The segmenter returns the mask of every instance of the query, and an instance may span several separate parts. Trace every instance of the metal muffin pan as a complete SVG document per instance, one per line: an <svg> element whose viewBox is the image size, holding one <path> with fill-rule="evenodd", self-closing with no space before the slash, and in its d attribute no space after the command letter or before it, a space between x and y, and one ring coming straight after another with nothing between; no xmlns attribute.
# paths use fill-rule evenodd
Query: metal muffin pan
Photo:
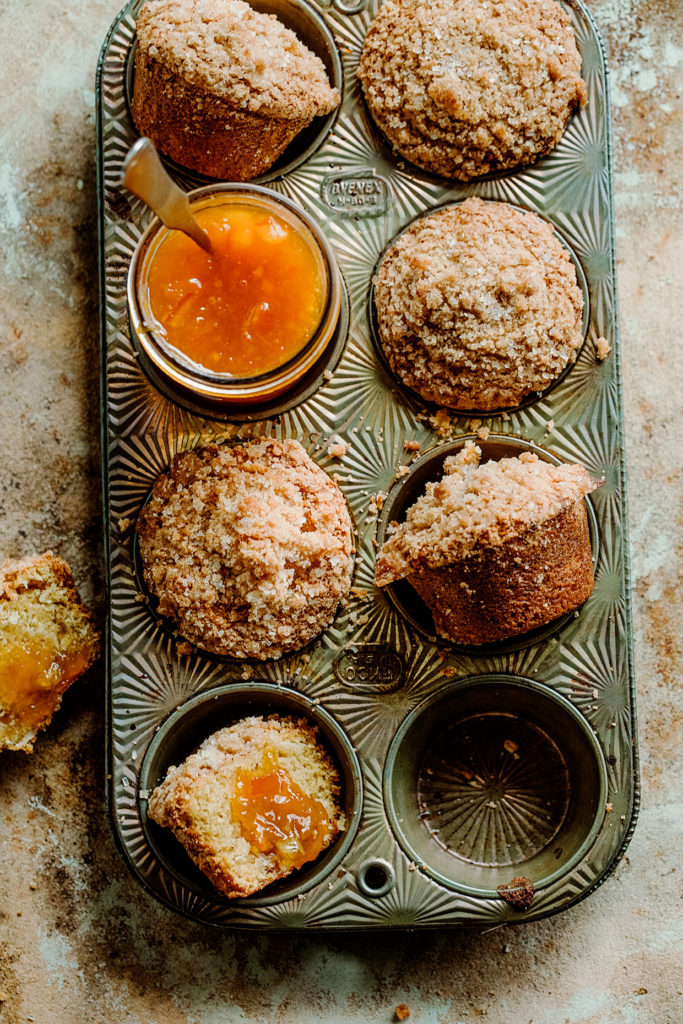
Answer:
<svg viewBox="0 0 683 1024"><path fill-rule="evenodd" d="M102 49L97 78L102 350L102 435L106 555L109 602L107 646L107 729L108 797L119 850L141 883L163 903L197 920L230 927L328 930L497 924L544 918L573 904L594 890L612 870L636 826L638 785L611 176L611 150L605 55L594 23L580 0L567 4L581 53L589 103L573 117L558 148L534 166L463 185L435 178L395 157L368 117L355 75L362 41L378 2L278 0L253 5L274 11L321 54L335 82L343 86L343 107L295 142L261 183L303 206L324 229L345 278L347 308L330 357L301 388L266 410L209 409L167 390L143 371L129 333L125 280L133 251L152 215L118 186L122 160L136 136L128 106L138 0L116 18ZM155 478L181 449L266 434L298 438L316 461L339 480L355 520L357 548L352 594L327 631L308 647L277 662L237 662L187 650L159 619L140 585L134 542L135 520ZM507 201L553 222L581 268L588 296L586 340L575 362L548 391L513 410L489 415L445 412L422 401L391 378L372 341L370 288L373 271L385 247L413 218L471 195ZM582 608L540 631L486 648L459 648L438 640L417 596L395 587L383 594L372 585L376 548L389 524L468 436L480 443L486 459L530 448L551 461L579 461L606 483L587 500L596 574L595 590ZM208 734L244 713L299 713L318 725L321 738L340 768L349 830L317 861L254 897L227 901L215 893L170 834L146 820L149 787ZM516 876L529 876L537 889L531 906L520 911L501 899L496 888ZM201 187L208 179L169 164L183 188ZM349 445L342 459L327 454L331 436ZM595 340L607 337L613 354L599 363Z"/></svg>

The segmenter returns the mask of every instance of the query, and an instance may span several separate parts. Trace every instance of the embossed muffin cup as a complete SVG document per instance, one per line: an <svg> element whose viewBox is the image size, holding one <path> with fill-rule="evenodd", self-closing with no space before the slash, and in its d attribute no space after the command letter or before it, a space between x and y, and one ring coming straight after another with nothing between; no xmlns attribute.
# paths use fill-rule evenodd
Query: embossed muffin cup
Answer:
<svg viewBox="0 0 683 1024"><path fill-rule="evenodd" d="M585 856L601 827L606 810L607 776L602 751L587 721L564 697L536 681L502 674L466 678L446 688L435 700L425 701L405 719L391 744L384 772L384 799L394 835L408 857L444 886L477 896L496 899L499 887L518 877L529 878L537 891L558 882Z"/></svg>
<svg viewBox="0 0 683 1024"><path fill-rule="evenodd" d="M296 354L285 363L255 377L240 377L227 373L214 372L189 358L168 342L151 306L149 283L150 270L156 254L170 233L156 217L141 236L131 259L127 282L127 304L133 340L143 368L150 379L184 404L202 411L233 412L243 420L245 410L256 409L256 416L277 411L277 402L294 390L300 401L310 393L311 379L317 380L330 360L334 359L345 336L343 309L343 285L336 258L322 230L308 214L294 202L267 189L249 184L224 183L204 187L187 194L194 212L205 209L246 205L265 214L273 214L290 224L308 246L314 257L323 290L322 314L310 337Z"/></svg>
<svg viewBox="0 0 683 1024"><path fill-rule="evenodd" d="M301 42L322 61L332 88L342 95L344 82L341 57L333 36L322 15L304 0L249 0L251 6L255 12L274 16L287 28L294 32ZM251 182L264 184L292 171L310 158L323 143L332 130L339 114L340 105L327 115L317 116L297 133L269 169L251 179ZM163 160L175 176L188 183L197 186L216 180L205 174L185 166L164 154ZM125 75L125 93L129 115L132 122L132 110L135 80L135 68L137 45L136 40L128 52ZM280 133L285 129L281 127L275 131Z"/></svg>
<svg viewBox="0 0 683 1024"><path fill-rule="evenodd" d="M221 902L266 906L294 898L312 888L328 877L344 856L353 842L360 820L362 805L362 776L357 756L346 734L330 714L297 691L263 682L253 681L216 687L194 696L174 710L157 730L144 755L139 775L138 800L143 829L154 854L178 883L200 896ZM339 805L345 815L346 828L318 858L252 896L228 900L216 891L168 829L160 827L147 816L148 796L163 780L169 768L183 762L209 735L248 716L274 716L304 718L317 730L318 741L330 756L338 771L341 785Z"/></svg>
<svg viewBox="0 0 683 1024"><path fill-rule="evenodd" d="M383 505L376 536L378 551L388 537L390 524L405 521L407 511L425 492L426 484L442 479L444 459L460 452L468 441L476 443L482 453L482 463L518 456L524 452L535 453L541 460L560 466L563 461L534 443L508 435L491 434L485 442L474 435L466 435L428 450L413 465L410 472L389 494ZM456 643L437 634L431 610L410 582L405 578L382 587L387 598L408 623L433 643L446 644L456 651L481 655L496 654L522 649L549 637L563 628L579 611L571 610L552 620L505 639L479 643ZM489 589L486 594L492 625L505 624L505 608L514 608L524 618L524 602L529 599L524 587L513 588L509 578L502 577L500 561L495 561L496 574L492 572L487 582ZM584 499L587 524L569 521L570 537L570 554L578 535L585 544L584 528L587 530L593 562L597 559L598 535L595 515L589 499ZM433 596L436 586L451 588L448 567L440 570L424 571L424 588L416 575L415 582L427 594ZM562 569L563 544L556 545L556 551L543 542L532 554L544 563L557 557ZM511 573L516 567L515 558L521 557L513 547L510 568ZM469 610L470 591L463 591L464 610ZM527 561L533 562L524 546L522 537L521 548Z"/></svg>

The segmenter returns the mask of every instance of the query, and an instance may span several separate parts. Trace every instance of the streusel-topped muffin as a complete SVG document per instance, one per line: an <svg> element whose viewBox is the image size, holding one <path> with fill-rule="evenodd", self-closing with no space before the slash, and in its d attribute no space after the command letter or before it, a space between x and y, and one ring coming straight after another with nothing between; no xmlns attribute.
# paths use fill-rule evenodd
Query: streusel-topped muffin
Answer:
<svg viewBox="0 0 683 1024"><path fill-rule="evenodd" d="M341 101L338 93L331 85L323 62L274 16L255 11L242 0L147 0L138 14L134 92L132 104L133 119L140 133L148 136L163 153L185 166L220 179L245 181L265 172L303 128L318 116L330 113Z"/></svg>
<svg viewBox="0 0 683 1024"><path fill-rule="evenodd" d="M159 600L158 611L176 624L181 635L202 650L238 658L273 659L307 644L331 623L340 600L349 592L352 563L352 527L347 505L337 484L311 459L297 440L261 438L236 444L213 444L176 455L168 472L156 480L150 501L142 509L137 526L145 582Z"/></svg>
<svg viewBox="0 0 683 1024"><path fill-rule="evenodd" d="M594 578L585 496L600 485L580 464L554 466L530 452L480 465L481 451L470 441L457 455L445 458L443 479L427 484L425 493L407 510L405 521L397 527L378 553L375 580L380 587L405 578L424 600L433 615L436 631L444 638L457 643L474 645L507 639L550 622L583 603L593 590Z"/></svg>
<svg viewBox="0 0 683 1024"><path fill-rule="evenodd" d="M581 61L568 15L555 0L386 0L371 24L364 43L358 72L369 109L376 123L401 155L430 172L464 180L530 163L551 150L560 139L573 111L586 102L586 89L580 75Z"/></svg>
<svg viewBox="0 0 683 1024"><path fill-rule="evenodd" d="M315 859L330 845L346 823L338 801L340 785L338 772L326 750L320 745L315 729L304 719L269 717L247 717L211 735L181 765L173 766L149 797L148 816L159 825L170 828L193 860L222 894L230 898L250 895Z"/></svg>
<svg viewBox="0 0 683 1024"><path fill-rule="evenodd" d="M389 248L375 277L374 290L378 330L382 348L395 375L424 398L453 409L488 410L519 405L529 394L545 390L575 357L582 343L583 298L569 253L549 224L531 212L524 213L509 204L472 198L420 218Z"/></svg>

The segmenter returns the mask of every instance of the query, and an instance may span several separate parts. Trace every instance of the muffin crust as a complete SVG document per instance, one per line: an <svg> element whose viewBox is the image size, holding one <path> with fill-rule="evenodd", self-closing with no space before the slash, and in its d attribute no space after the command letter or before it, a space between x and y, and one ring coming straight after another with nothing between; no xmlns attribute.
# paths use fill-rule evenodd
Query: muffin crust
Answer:
<svg viewBox="0 0 683 1024"><path fill-rule="evenodd" d="M474 645L504 640L550 622L583 603L593 590L594 580L590 540L584 497L598 486L582 465L553 466L529 452L479 466L480 450L470 441L458 455L445 459L443 479L427 484L426 491L407 511L405 523L399 524L379 552L374 582L381 587L405 577L429 607L438 634L451 642Z"/></svg>
<svg viewBox="0 0 683 1024"><path fill-rule="evenodd" d="M419 166L438 175L466 180L531 162L550 151L561 138L573 110L586 102L585 86L580 76L581 60L567 13L552 0L431 0L386 0L371 24L364 43L358 72L368 106L375 122L402 156Z"/></svg>
<svg viewBox="0 0 683 1024"><path fill-rule="evenodd" d="M451 408L488 410L516 406L530 394L546 389L575 357L581 345L583 299L569 254L548 224L531 212L523 213L508 204L471 198L421 218L399 237L384 257L374 283L379 338L392 371L409 387L428 400Z"/></svg>
<svg viewBox="0 0 683 1024"><path fill-rule="evenodd" d="M161 151L184 165L203 173L228 180L247 180L267 170L292 140L314 117L329 113L339 104L339 93L331 87L323 62L274 16L258 13L242 0L147 0L138 15L133 118L140 132L149 136Z"/></svg>
<svg viewBox="0 0 683 1024"><path fill-rule="evenodd" d="M331 623L340 600L348 594L352 564L352 528L347 506L338 487L295 440L260 439L236 444L210 445L176 455L168 473L157 478L152 497L140 514L137 527L146 583L159 600L159 612L173 621L183 637L205 651L240 658L272 659L304 646Z"/></svg>

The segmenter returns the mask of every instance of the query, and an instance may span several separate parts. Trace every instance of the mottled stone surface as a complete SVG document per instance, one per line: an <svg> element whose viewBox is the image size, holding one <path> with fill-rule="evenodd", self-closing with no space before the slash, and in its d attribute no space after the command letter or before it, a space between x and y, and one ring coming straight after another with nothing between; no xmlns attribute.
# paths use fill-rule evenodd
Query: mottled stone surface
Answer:
<svg viewBox="0 0 683 1024"><path fill-rule="evenodd" d="M480 934L468 932L326 937L275 937L228 934L190 924L151 900L128 873L114 846L104 808L104 699L101 667L74 687L32 757L4 753L0 761L0 1024L34 1021L44 1024L226 1024L230 1022L390 1022L397 1004L406 1003L420 1024L457 1024L482 1018L503 1024L673 1024L683 1019L681 880L681 633L681 414L683 302L681 220L683 9L678 0L596 0L590 5L605 38L612 65L615 186L632 547L635 644L643 782L641 819L630 849L612 878L588 900L552 920ZM0 419L5 440L0 465L0 553L13 556L52 547L70 560L86 598L102 610L100 506L94 76L99 48L119 0L0 0L0 74L4 99L0 140L0 225L3 261L0 279Z"/></svg>

